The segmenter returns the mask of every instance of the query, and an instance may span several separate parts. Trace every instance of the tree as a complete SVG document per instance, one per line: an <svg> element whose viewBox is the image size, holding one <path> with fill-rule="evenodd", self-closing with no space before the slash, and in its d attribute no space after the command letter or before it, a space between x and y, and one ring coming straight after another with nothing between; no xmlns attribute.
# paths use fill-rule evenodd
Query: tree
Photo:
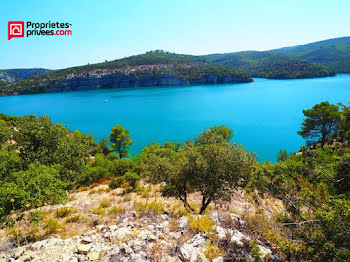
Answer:
<svg viewBox="0 0 350 262"><path fill-rule="evenodd" d="M339 105L341 105L342 113L341 125L341 129L346 138L350 139L350 106L346 106L342 104Z"/></svg>
<svg viewBox="0 0 350 262"><path fill-rule="evenodd" d="M162 192L164 196L170 196L179 198L187 209L194 211L187 200L189 193L194 192L200 192L202 199L202 204L198 214L203 213L212 201L225 200L229 200L231 196L232 191L239 186L243 186L249 177L254 162L254 158L251 153L246 153L243 147L228 142L232 136L232 131L225 127L212 127L211 129L205 130L193 141L188 141L181 147L176 146L169 143L164 145L151 145L142 152L140 158L143 162L142 167L145 174L151 182L165 182Z"/></svg>
<svg viewBox="0 0 350 262"><path fill-rule="evenodd" d="M1 120L0 118L0 146L2 145L9 140L10 136L10 130L8 126L7 125L5 120Z"/></svg>
<svg viewBox="0 0 350 262"><path fill-rule="evenodd" d="M283 162L287 160L289 156L288 152L285 150L280 149L280 150L277 156L277 161L279 162Z"/></svg>
<svg viewBox="0 0 350 262"><path fill-rule="evenodd" d="M311 145L320 141L322 146L326 143L327 138L335 132L339 130L340 124L341 114L337 105L333 105L328 102L323 102L315 105L312 109L304 110L303 109L303 113L306 117L303 122L301 128L303 130L296 132L300 135L307 140L307 144Z"/></svg>
<svg viewBox="0 0 350 262"><path fill-rule="evenodd" d="M113 127L111 132L110 133L110 140L112 143L112 150L118 153L120 158L124 158L129 156L128 151L127 151L132 144L134 140L130 138L130 133L128 129L124 129L121 125L115 125L117 126Z"/></svg>
<svg viewBox="0 0 350 262"><path fill-rule="evenodd" d="M102 137L99 143L101 145L102 151L104 155L107 155L112 152L111 147L110 149L109 143L110 143L108 139L104 137Z"/></svg>

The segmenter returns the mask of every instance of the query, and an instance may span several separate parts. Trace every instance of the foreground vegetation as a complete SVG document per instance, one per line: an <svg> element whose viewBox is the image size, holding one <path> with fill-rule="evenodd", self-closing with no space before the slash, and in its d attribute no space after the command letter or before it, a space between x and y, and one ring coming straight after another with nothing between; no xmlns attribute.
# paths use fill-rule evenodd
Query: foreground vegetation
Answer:
<svg viewBox="0 0 350 262"><path fill-rule="evenodd" d="M110 189L120 188L125 199L129 198L128 193L135 192L148 197L151 192L141 184L141 179L160 186L160 194L165 197L175 198L183 202L183 214L206 214L212 203L219 204L229 201L235 189L245 190L257 206L256 212L245 216L250 230L278 246L285 259L291 261L345 261L350 259L350 151L349 147L350 131L350 107L343 105L334 105L324 102L304 111L305 117L299 134L307 140L308 146L302 147L300 152L290 154L282 150L278 156L278 163L265 162L260 163L255 160L254 154L245 151L243 147L231 142L233 131L225 126L215 126L202 132L194 138L183 143L166 143L162 145L154 143L144 148L138 157L128 158L128 148L133 142L129 131L118 125L112 129L109 139L105 138L99 143L95 142L93 137L77 131L73 132L59 124L55 124L46 116L37 117L30 115L23 117L0 116L0 215L3 225L15 228L18 222L27 218L22 212L42 205L61 203L67 201L67 192L78 189L99 181L108 180ZM85 219L72 208L60 208L55 211L54 217L45 219L47 234L53 234L60 230L63 219L67 224ZM135 202L136 213L141 216L151 211L157 214L171 213L163 204L155 199L151 202ZM90 211L101 216L123 213L123 207L113 206L107 198ZM268 216L264 213L262 202L281 201L283 208ZM202 221L197 221L198 217L194 217L189 220L193 230L206 231L207 225L204 215ZM30 212L29 223L38 223L43 214ZM195 205L189 200L189 196L194 193L201 198L199 205ZM88 194L94 194L98 191L92 191Z"/></svg>

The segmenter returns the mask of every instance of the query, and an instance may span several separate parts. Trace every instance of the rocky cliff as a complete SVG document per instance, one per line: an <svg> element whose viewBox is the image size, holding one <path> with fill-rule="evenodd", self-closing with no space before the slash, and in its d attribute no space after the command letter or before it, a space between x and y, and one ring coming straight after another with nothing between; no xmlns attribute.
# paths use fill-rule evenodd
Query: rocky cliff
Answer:
<svg viewBox="0 0 350 262"><path fill-rule="evenodd" d="M212 84L235 83L250 82L250 79L242 79L232 76L219 77L215 75L206 76L196 79L192 79L188 80L173 76L169 74L163 74L156 76L149 76L151 75L137 77L137 76L129 74L106 74L101 76L75 77L64 79L52 85L48 92L76 91L83 90L114 88L137 87L160 86L182 86L197 85Z"/></svg>
<svg viewBox="0 0 350 262"><path fill-rule="evenodd" d="M34 75L40 74L41 73L45 73L51 71L53 71L52 70L41 68L31 68L29 69L14 69L0 70L0 80L2 80L8 82L13 82L17 79L22 80Z"/></svg>

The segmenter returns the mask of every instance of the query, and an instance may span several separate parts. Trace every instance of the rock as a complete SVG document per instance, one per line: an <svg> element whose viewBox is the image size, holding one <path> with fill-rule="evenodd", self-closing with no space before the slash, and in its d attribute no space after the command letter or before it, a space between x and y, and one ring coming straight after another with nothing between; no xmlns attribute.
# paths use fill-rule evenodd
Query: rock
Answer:
<svg viewBox="0 0 350 262"><path fill-rule="evenodd" d="M153 226L155 225L148 225L147 228L148 230L153 231L155 227Z"/></svg>
<svg viewBox="0 0 350 262"><path fill-rule="evenodd" d="M28 255L25 255L21 256L18 260L18 262L27 262L31 261L31 256Z"/></svg>
<svg viewBox="0 0 350 262"><path fill-rule="evenodd" d="M93 261L94 261L98 260L100 256L99 252L93 251L94 252L89 252L88 254L88 258Z"/></svg>
<svg viewBox="0 0 350 262"><path fill-rule="evenodd" d="M272 251L268 248L264 246L260 245L259 246L260 250L262 254L263 259L266 255L272 255Z"/></svg>
<svg viewBox="0 0 350 262"><path fill-rule="evenodd" d="M132 261L137 262L146 262L146 260L143 260L141 255L139 254L134 254L131 256L132 260Z"/></svg>
<svg viewBox="0 0 350 262"><path fill-rule="evenodd" d="M223 228L217 225L216 230L218 234L218 237L220 240L225 239L228 237L230 238L231 242L235 242L237 245L242 246L244 245L242 241L243 239L250 240L250 237L243 234L239 231L237 230L233 230L229 228Z"/></svg>
<svg viewBox="0 0 350 262"><path fill-rule="evenodd" d="M200 234L198 234L189 240L180 248L180 252L185 261L186 260L187 260L191 262L203 261L207 261L205 257L200 251L205 250L205 246L206 240L204 236Z"/></svg>
<svg viewBox="0 0 350 262"><path fill-rule="evenodd" d="M12 256L13 258L17 259L21 256L22 256L24 252L24 248L23 247L19 247L17 248L13 251Z"/></svg>
<svg viewBox="0 0 350 262"><path fill-rule="evenodd" d="M110 231L114 231L118 230L120 226L116 225L112 225L108 227Z"/></svg>
<svg viewBox="0 0 350 262"><path fill-rule="evenodd" d="M132 248L127 245L128 244L123 243L122 242L120 251L123 253L128 254L132 254L133 252Z"/></svg>
<svg viewBox="0 0 350 262"><path fill-rule="evenodd" d="M90 246L92 245L84 244L79 244L78 246L77 244L77 249L78 253L83 254L87 254L92 247Z"/></svg>
<svg viewBox="0 0 350 262"><path fill-rule="evenodd" d="M160 217L162 218L160 219L167 220L168 218L169 217L165 214L162 214Z"/></svg>
<svg viewBox="0 0 350 262"><path fill-rule="evenodd" d="M179 225L177 226L181 229L183 229L187 227L188 225L188 220L186 216L182 216L179 220L178 223Z"/></svg>
<svg viewBox="0 0 350 262"><path fill-rule="evenodd" d="M103 229L104 229L105 226L103 225L97 225L96 228L97 229L100 231Z"/></svg>
<svg viewBox="0 0 350 262"><path fill-rule="evenodd" d="M224 262L224 258L221 256L218 257L212 260L212 262Z"/></svg>
<svg viewBox="0 0 350 262"><path fill-rule="evenodd" d="M13 253L12 257L16 259L17 259L23 255L25 251L23 247L18 247L20 248L16 248Z"/></svg>
<svg viewBox="0 0 350 262"><path fill-rule="evenodd" d="M130 229L126 227L123 227L116 230L116 231L111 233L114 237L119 238L124 238L130 234L131 234L131 230Z"/></svg>
<svg viewBox="0 0 350 262"><path fill-rule="evenodd" d="M157 238L154 234L147 230L144 230L140 232L137 236L139 239L143 240L152 241L157 240Z"/></svg>
<svg viewBox="0 0 350 262"><path fill-rule="evenodd" d="M82 239L82 243L87 244L92 242L92 238L90 237L85 237Z"/></svg>

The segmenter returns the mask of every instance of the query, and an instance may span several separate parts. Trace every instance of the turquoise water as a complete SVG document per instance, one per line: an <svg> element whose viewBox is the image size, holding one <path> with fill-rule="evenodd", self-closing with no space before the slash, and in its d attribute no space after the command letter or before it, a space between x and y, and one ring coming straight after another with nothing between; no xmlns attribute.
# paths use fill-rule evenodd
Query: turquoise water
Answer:
<svg viewBox="0 0 350 262"><path fill-rule="evenodd" d="M333 103L340 102L345 103L350 100L350 75L339 75L332 78L327 78L296 80L277 80L255 79L254 83L181 87L163 87L98 90L45 94L0 97L0 112L10 115L22 116L26 114L49 115L53 121L65 124L72 130L78 129L84 132L93 134L98 140L103 136L108 137L111 128L118 123L129 129L135 141L131 149L131 153L137 153L146 145L154 141L162 143L166 141L182 141L192 138L204 128L208 128L212 125L226 125L234 130L234 141L240 143L247 149L256 153L259 160L268 160L275 161L279 149L285 149L291 152L296 151L305 142L295 133L299 128L303 118L302 109L309 108L315 104L326 100ZM104 104L104 100L110 101Z"/></svg>

